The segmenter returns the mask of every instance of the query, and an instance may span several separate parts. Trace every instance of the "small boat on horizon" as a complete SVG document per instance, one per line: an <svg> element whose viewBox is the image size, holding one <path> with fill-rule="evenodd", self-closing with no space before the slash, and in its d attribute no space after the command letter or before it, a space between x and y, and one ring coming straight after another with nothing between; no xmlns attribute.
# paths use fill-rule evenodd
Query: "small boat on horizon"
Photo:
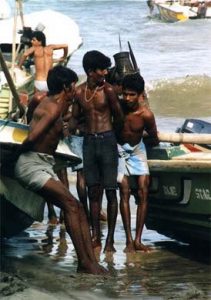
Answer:
<svg viewBox="0 0 211 300"><path fill-rule="evenodd" d="M161 20L167 22L171 22L186 21L190 19L192 20L197 19L206 19L211 18L211 2L210 0L206 1L187 1L179 0L181 1L175 0L177 1L165 0L155 0L151 1L151 7L156 7L157 9L158 15ZM154 9L151 8L150 13L152 17Z"/></svg>

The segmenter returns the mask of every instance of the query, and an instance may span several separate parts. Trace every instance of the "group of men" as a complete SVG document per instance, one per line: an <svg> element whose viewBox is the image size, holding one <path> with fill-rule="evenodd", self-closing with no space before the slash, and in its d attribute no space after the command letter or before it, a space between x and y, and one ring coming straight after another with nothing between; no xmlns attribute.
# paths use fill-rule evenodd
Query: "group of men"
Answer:
<svg viewBox="0 0 211 300"><path fill-rule="evenodd" d="M60 65L52 68L52 57L39 40L39 35L35 35L33 51L29 49L21 61L21 65L28 54L34 53L35 63L39 60L39 70L42 74L42 66L48 66L48 72L44 69L46 76L42 76L36 79L47 82L47 91L36 103L31 111L29 135L22 144L15 167L15 177L26 187L41 195L47 202L60 208L63 212L66 229L71 238L78 257L78 271L86 272L94 274L103 274L107 272L97 261L93 250L101 247L100 215L103 191L107 199L107 214L108 232L104 248L104 252L115 252L114 243L114 234L118 210L117 187L120 191L120 210L126 235L126 252L133 252L139 250L147 251L148 247L142 244L141 237L147 211L147 201L149 181L149 170L147 164L145 145L142 140L144 130L150 136L152 145L158 144L157 130L154 115L146 104L144 97L145 93L144 81L139 72L124 75L119 84L122 90L122 99L120 100L117 93L112 85L106 81L111 62L110 58L95 50L87 52L83 58L83 67L88 79L76 87L78 79L77 75L73 70ZM83 139L79 143L79 148L83 148L83 172L78 184L83 184L83 188L77 190L83 192L87 188L89 203L89 210L83 194L79 194L80 202L70 192L68 186L54 171L55 160L54 156L59 140L65 136L74 144L71 138L72 132ZM129 199L131 194L128 177L134 174L137 178L137 215L135 240L132 236ZM42 49L43 57L45 64L41 64L40 55ZM89 218L91 223L91 234L89 228ZM64 44L59 47L66 49ZM41 50L36 53L37 47Z"/></svg>

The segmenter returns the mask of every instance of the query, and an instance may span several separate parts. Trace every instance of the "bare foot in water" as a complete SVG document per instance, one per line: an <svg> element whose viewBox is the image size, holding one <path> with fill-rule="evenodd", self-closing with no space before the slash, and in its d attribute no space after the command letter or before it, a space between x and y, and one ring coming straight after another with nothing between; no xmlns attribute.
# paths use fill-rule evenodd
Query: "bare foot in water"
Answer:
<svg viewBox="0 0 211 300"><path fill-rule="evenodd" d="M113 245L113 243L106 242L106 244L104 248L104 252L103 250L104 253L109 252L116 252L116 250Z"/></svg>
<svg viewBox="0 0 211 300"><path fill-rule="evenodd" d="M96 249L99 250L97 249L101 250L102 246L101 241L94 238L92 240L92 245L93 249Z"/></svg>
<svg viewBox="0 0 211 300"><path fill-rule="evenodd" d="M145 246L145 245L139 242L134 241L136 242L134 242L135 250L138 251L149 252L153 250L148 246Z"/></svg>
<svg viewBox="0 0 211 300"><path fill-rule="evenodd" d="M125 248L124 251L126 253L132 253L136 252L135 247L133 242L129 243L128 243Z"/></svg>
<svg viewBox="0 0 211 300"><path fill-rule="evenodd" d="M59 222L56 216L53 216L49 218L48 223L50 225L58 225L59 223Z"/></svg>
<svg viewBox="0 0 211 300"><path fill-rule="evenodd" d="M77 271L79 273L84 273L96 275L108 275L108 273L109 273L107 269L100 265L96 262L97 263L93 262L90 262L85 265L79 265Z"/></svg>
<svg viewBox="0 0 211 300"><path fill-rule="evenodd" d="M100 221L105 222L107 221L107 217L106 213L102 210L100 212Z"/></svg>

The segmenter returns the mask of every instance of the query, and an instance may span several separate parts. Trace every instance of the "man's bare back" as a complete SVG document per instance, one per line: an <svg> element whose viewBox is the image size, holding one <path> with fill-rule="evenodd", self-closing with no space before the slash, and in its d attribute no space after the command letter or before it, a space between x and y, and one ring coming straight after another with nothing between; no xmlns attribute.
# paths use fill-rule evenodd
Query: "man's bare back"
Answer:
<svg viewBox="0 0 211 300"><path fill-rule="evenodd" d="M56 102L52 97L46 97L37 107L34 112L32 120L30 124L31 129L34 135L38 132L43 132L37 138L33 145L33 149L32 150L37 152L50 154L54 154L58 144L59 140L62 136L62 130L63 122L61 113L61 109ZM41 131L40 129L46 127L49 129L45 131Z"/></svg>
<svg viewBox="0 0 211 300"><path fill-rule="evenodd" d="M34 52L34 59L36 72L35 79L38 80L46 80L49 69L52 68L53 64L53 48L50 46L43 47L41 46L39 47L35 47Z"/></svg>
<svg viewBox="0 0 211 300"><path fill-rule="evenodd" d="M68 45L66 44L57 44L59 45L54 44L46 46L45 43L45 37L44 33L37 31L35 31L32 36L32 41L31 39L32 46L26 50L21 58L19 63L18 65L21 69L25 59L29 56L33 56L34 58L35 70L35 80L44 81L47 79L48 72L53 66L53 51L56 50L63 49L64 53L62 57L57 61L63 61L66 59L68 52Z"/></svg>

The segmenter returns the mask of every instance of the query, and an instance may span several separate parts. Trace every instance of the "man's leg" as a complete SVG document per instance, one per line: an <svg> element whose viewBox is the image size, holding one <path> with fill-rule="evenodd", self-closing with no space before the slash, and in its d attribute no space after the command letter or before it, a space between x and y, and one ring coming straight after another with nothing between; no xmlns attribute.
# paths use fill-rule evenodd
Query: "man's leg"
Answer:
<svg viewBox="0 0 211 300"><path fill-rule="evenodd" d="M143 175L138 177L138 197L139 199L137 208L136 225L136 234L134 243L136 251L137 250L147 251L151 249L150 248L142 244L141 239L144 225L146 217L148 204L147 198L148 198L149 179L149 175Z"/></svg>
<svg viewBox="0 0 211 300"><path fill-rule="evenodd" d="M83 206L87 217L88 222L90 219L90 215L88 205L88 199L87 188L85 180L85 178L84 174L83 169L81 169L77 171L77 179L76 186L79 199Z"/></svg>
<svg viewBox="0 0 211 300"><path fill-rule="evenodd" d="M74 198L72 194L69 191L60 181L56 181L52 179L49 179L42 189L39 192L39 194L52 203L60 208L64 210L64 218L66 229L71 238L77 254L78 260L78 271L94 274L102 274L106 273L106 270L98 264L93 251L89 229L89 227L85 213L82 204Z"/></svg>
<svg viewBox="0 0 211 300"><path fill-rule="evenodd" d="M54 206L48 201L47 200L48 214L48 223L52 225L56 225L58 224L57 215ZM69 183L67 173L67 168L62 168L62 169L56 171L58 177L65 186L69 189ZM60 214L59 222L62 223L64 222L64 218L62 210L61 209Z"/></svg>
<svg viewBox="0 0 211 300"><path fill-rule="evenodd" d="M47 202L48 214L48 223L51 225L56 225L58 224L57 215L53 205L48 201L45 202Z"/></svg>
<svg viewBox="0 0 211 300"><path fill-rule="evenodd" d="M57 175L58 177L61 181L68 189L69 191L69 183L67 171L67 168L64 168L60 169L58 172L57 170ZM64 221L64 214L62 210L60 210L60 215L59 222L62 224Z"/></svg>
<svg viewBox="0 0 211 300"><path fill-rule="evenodd" d="M108 233L104 250L104 252L116 252L116 251L113 245L114 243L114 233L116 224L118 209L118 205L116 191L115 189L109 190L107 188L106 192L107 202L108 200L107 209L107 215L108 229Z"/></svg>
<svg viewBox="0 0 211 300"><path fill-rule="evenodd" d="M128 180L127 176L124 176L122 181L120 185L120 210L122 218L124 228L126 236L126 247L124 250L124 252L133 252L135 251L134 242L132 237L131 228L131 216L129 200L130 198L130 189Z"/></svg>
<svg viewBox="0 0 211 300"><path fill-rule="evenodd" d="M90 204L90 216L92 228L92 242L93 248L101 248L101 241L100 222L100 216L101 202L102 188L100 185L96 185L88 188L88 193Z"/></svg>
<svg viewBox="0 0 211 300"><path fill-rule="evenodd" d="M105 222L107 221L107 216L102 207L103 197L104 188L103 190L102 188L101 202L100 218L100 221Z"/></svg>

